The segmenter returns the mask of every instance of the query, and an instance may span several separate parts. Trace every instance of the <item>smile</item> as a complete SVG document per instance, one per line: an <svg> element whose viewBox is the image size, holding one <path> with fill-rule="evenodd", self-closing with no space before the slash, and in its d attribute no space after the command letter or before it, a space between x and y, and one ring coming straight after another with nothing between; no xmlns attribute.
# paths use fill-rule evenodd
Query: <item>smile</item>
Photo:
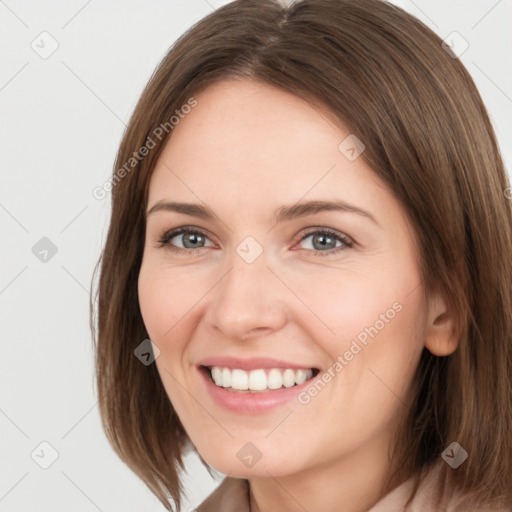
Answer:
<svg viewBox="0 0 512 512"><path fill-rule="evenodd" d="M216 386L224 388L229 391L266 392L300 385L314 377L319 371L313 368L308 369L276 368L255 369L250 371L237 368L231 368L216 366L207 367L212 380Z"/></svg>

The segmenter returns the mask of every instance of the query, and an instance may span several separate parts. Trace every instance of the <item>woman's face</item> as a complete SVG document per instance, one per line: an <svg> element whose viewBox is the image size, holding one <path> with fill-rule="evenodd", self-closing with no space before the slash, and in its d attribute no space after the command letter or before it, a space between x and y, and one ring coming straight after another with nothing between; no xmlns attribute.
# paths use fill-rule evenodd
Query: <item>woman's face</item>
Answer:
<svg viewBox="0 0 512 512"><path fill-rule="evenodd" d="M301 99L270 86L245 80L217 82L196 96L197 106L177 124L159 159L150 182L148 212L158 205L148 216L144 254L138 282L141 312L150 338L160 351L156 364L167 394L192 442L204 460L219 471L232 476L283 476L352 458L368 463L386 454L406 392L424 346L426 319L422 297L423 290L411 226L397 200L365 163L351 133L335 125ZM165 203L186 203L197 207L176 211ZM165 235L180 227L189 227L192 233ZM209 366L220 367L214 372L219 385L210 380ZM322 202L345 205L338 209L321 207ZM239 388L249 385L255 390L229 390L230 383ZM303 207L313 201L320 207Z"/></svg>

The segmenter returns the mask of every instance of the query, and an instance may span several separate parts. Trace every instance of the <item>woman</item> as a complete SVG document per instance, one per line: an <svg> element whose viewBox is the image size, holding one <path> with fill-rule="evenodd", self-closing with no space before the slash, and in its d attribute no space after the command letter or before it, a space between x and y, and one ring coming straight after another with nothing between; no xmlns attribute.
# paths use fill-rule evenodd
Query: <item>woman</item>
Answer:
<svg viewBox="0 0 512 512"><path fill-rule="evenodd" d="M97 335L97 378L103 424L111 445L170 511L183 495L179 477L184 449L193 448L206 466L227 475L220 487L198 507L200 511L251 511L341 510L348 512L396 510L509 510L512 506L512 398L512 292L510 288L512 251L510 189L491 123L471 78L452 50L422 23L395 6L376 0L304 0L287 7L273 1L235 1L217 10L190 29L173 45L143 92L119 148L112 183L112 217L100 268Z"/></svg>

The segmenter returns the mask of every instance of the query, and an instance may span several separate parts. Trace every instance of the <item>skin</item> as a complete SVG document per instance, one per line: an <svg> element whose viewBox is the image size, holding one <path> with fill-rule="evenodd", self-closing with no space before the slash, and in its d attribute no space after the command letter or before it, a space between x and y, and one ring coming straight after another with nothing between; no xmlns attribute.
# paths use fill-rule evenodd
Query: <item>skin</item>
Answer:
<svg viewBox="0 0 512 512"><path fill-rule="evenodd" d="M450 336L451 320L442 297L429 297L425 304L413 230L401 205L361 157L351 162L337 147L351 132L328 115L293 95L270 86L246 80L216 82L195 96L199 104L175 127L154 169L149 188L148 209L161 200L206 204L217 215L213 221L170 211L157 211L148 216L144 254L138 285L141 311L150 339L161 349L156 364L167 393L189 437L203 459L221 473L250 480L252 510L260 512L318 510L366 511L382 497L380 488L389 471L388 449L404 406L402 402L424 346L439 356L454 352L457 343ZM261 415L236 414L213 403L195 366L205 356L275 357L327 370L364 328L372 325L397 301L403 308L307 405L295 400ZM314 199L341 199L369 212L378 222L351 212L326 211L276 224L272 213L280 207ZM299 239L321 227L335 229L354 243L328 255L315 255L314 250L325 251L344 244L335 238L323 249L313 236ZM162 248L158 241L167 230L190 225L206 234L199 242L180 234ZM250 264L236 253L237 246L250 235L264 251ZM255 465L248 469L236 454L250 440L263 455ZM170 245L188 249L186 254L171 252Z"/></svg>

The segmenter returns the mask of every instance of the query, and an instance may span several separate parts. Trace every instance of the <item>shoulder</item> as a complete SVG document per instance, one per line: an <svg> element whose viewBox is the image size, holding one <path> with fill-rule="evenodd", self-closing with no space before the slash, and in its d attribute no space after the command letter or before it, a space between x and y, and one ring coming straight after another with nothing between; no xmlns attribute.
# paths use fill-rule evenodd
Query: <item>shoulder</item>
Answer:
<svg viewBox="0 0 512 512"><path fill-rule="evenodd" d="M250 512L249 497L249 487L247 479L225 477L216 489L196 508L197 512Z"/></svg>
<svg viewBox="0 0 512 512"><path fill-rule="evenodd" d="M444 498L437 507L437 493L438 485L443 476L442 466L443 462L440 462L431 467L424 477L413 499L407 508L405 506L414 487L414 476L397 487L384 497L372 508L367 512L512 512L509 508L502 508L490 505L486 506L479 504L475 504L470 496L455 490L446 489Z"/></svg>
<svg viewBox="0 0 512 512"><path fill-rule="evenodd" d="M420 485L410 505L405 509L405 505L414 487L414 477L407 480L393 490L372 507L368 512L512 512L509 508L477 505L472 502L471 497L455 491L446 493L445 499L441 504L441 508L436 507L436 492L437 484L442 473L440 471L441 465L435 465L428 473ZM249 495L249 484L247 479L225 477L216 489L196 508L197 512L250 512Z"/></svg>

